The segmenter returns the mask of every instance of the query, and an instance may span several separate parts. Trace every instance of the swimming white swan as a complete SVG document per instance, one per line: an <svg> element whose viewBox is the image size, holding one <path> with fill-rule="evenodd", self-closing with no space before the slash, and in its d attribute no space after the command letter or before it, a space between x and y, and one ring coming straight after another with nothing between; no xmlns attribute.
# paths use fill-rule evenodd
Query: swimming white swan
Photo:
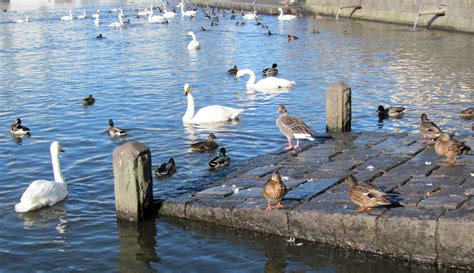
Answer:
<svg viewBox="0 0 474 273"><path fill-rule="evenodd" d="M96 18L100 16L100 10L98 9L97 8L96 13L92 14L92 18Z"/></svg>
<svg viewBox="0 0 474 273"><path fill-rule="evenodd" d="M247 74L251 76L246 84L247 89L263 90L276 89L291 89L297 83L288 80L275 77L267 77L255 83L256 79L255 73L249 69L239 69L236 75L236 79L240 77Z"/></svg>
<svg viewBox="0 0 474 273"><path fill-rule="evenodd" d="M191 38L194 39L190 42L189 43L187 47L188 50L195 50L200 49L200 45L199 41L196 40L196 38L195 34L191 31L190 31L186 34L193 37Z"/></svg>
<svg viewBox="0 0 474 273"><path fill-rule="evenodd" d="M227 121L237 119L240 113L241 113L245 110L243 109L234 108L217 105L208 106L200 109L195 115L194 112L194 99L191 92L191 88L187 82L184 86L185 95L187 96L187 103L188 101L187 109L182 119L184 123L207 123Z"/></svg>
<svg viewBox="0 0 474 273"><path fill-rule="evenodd" d="M184 11L184 4L182 0L181 2L176 6L181 8L181 17L188 16L196 16L197 11L191 10Z"/></svg>
<svg viewBox="0 0 474 273"><path fill-rule="evenodd" d="M120 14L117 16L119 20L119 22L114 22L109 25L109 27L114 28L120 28L125 27L125 25L123 21L122 17Z"/></svg>
<svg viewBox="0 0 474 273"><path fill-rule="evenodd" d="M176 13L171 11L168 11L166 7L166 5L164 5L164 10L163 17L167 19L174 18L176 15Z"/></svg>
<svg viewBox="0 0 474 273"><path fill-rule="evenodd" d="M151 5L150 8L150 13L148 18L148 22L151 23L161 23L166 19L163 16L157 15L154 16L153 13L153 5Z"/></svg>
<svg viewBox="0 0 474 273"><path fill-rule="evenodd" d="M254 13L249 13L244 15L243 18L249 20L257 20L258 18L257 14L256 16L257 12L257 11L252 12Z"/></svg>
<svg viewBox="0 0 474 273"><path fill-rule="evenodd" d="M297 17L294 15L290 15L288 14L284 15L283 12L282 8L278 8L278 10L280 13L278 17L279 20L283 21L296 19Z"/></svg>
<svg viewBox="0 0 474 273"><path fill-rule="evenodd" d="M85 10L83 10L82 15L77 16L78 19L83 19L87 18L87 15Z"/></svg>
<svg viewBox="0 0 474 273"><path fill-rule="evenodd" d="M54 181L42 180L36 180L30 184L23 194L19 203L15 205L16 212L25 212L34 210L46 206L51 206L65 198L68 194L67 185L61 171L59 159L59 152L64 152L59 142L53 141L50 147L54 176Z"/></svg>
<svg viewBox="0 0 474 273"><path fill-rule="evenodd" d="M72 21L73 19L72 10L69 10L69 15L67 16L63 16L61 17L61 21Z"/></svg>
<svg viewBox="0 0 474 273"><path fill-rule="evenodd" d="M19 19L15 22L18 23L25 23L29 22L29 16L27 15L25 15L25 19L23 20L24 19Z"/></svg>

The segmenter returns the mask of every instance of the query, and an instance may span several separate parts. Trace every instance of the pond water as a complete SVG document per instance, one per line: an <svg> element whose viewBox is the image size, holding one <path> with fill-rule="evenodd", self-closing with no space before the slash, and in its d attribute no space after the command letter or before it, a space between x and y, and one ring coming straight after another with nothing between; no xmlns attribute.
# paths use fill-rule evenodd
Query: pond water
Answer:
<svg viewBox="0 0 474 273"><path fill-rule="evenodd" d="M341 80L352 86L353 131L417 132L420 113L425 112L444 129L457 134L472 134L472 122L459 118L460 111L474 105L474 35L424 30L413 31L412 27L345 20L337 22L331 18L300 18L291 22L280 23L275 16L260 15L274 35L265 36L266 30L249 22L238 28L234 22L243 20L239 14L236 20L221 16L218 26L211 26L200 10L195 21L176 17L168 25L150 24L144 19L136 19L132 10L149 6L149 2L129 4L123 1L86 1L81 4L56 4L45 1L12 1L11 5L3 3L0 15L0 129L0 214L0 271L134 271L174 270L191 271L266 271L375 272L388 269L418 272L436 270L364 254L326 247L306 242L302 245L290 244L283 238L209 225L162 218L153 219L135 228L116 224L113 188L112 152L118 145L131 140L143 142L151 148L154 167L174 156L178 166L177 173L170 178L154 181L154 196L160 198L173 197L199 188L202 176L207 175L207 162L215 155L190 153L189 144L214 132L235 163L286 146L286 141L275 125L278 105L284 104L290 113L301 118L317 132L325 130L325 90L333 82ZM67 199L52 207L25 214L16 214L14 207L24 190L34 179L53 179L48 145L54 140L60 141L66 152L60 159L69 190ZM208 125L184 125L181 120L187 106L182 85L190 82L197 107L218 104L245 109L238 122ZM246 77L235 79L225 73L233 65L258 71L276 62L279 68L279 77L297 81L294 90L278 93L250 92L245 89ZM74 7L74 17L84 8L90 14L98 8L102 10L102 25L96 28L92 18L62 22L58 19ZM408 110L403 118L379 121L374 112L379 104L387 106L405 106ZM12 138L7 129L18 116L32 131L32 136L19 141ZM126 29L112 29L107 26L117 20L117 14L107 12L122 5L132 24ZM130 132L126 138L110 138L107 134L107 122L109 118ZM194 30L203 48L195 53L185 49L190 39L185 33ZM97 98L94 106L83 107L80 100L90 94ZM28 14L30 23L13 23ZM298 35L299 40L287 41L286 34ZM310 33L313 27L320 30L320 34ZM100 32L106 39L96 40ZM199 31L202 25L208 31Z"/></svg>

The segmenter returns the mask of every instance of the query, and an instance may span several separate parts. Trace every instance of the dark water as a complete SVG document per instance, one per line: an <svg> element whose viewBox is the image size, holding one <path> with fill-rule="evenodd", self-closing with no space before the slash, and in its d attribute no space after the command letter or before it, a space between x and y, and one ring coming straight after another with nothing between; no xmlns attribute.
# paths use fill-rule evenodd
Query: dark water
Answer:
<svg viewBox="0 0 474 273"><path fill-rule="evenodd" d="M363 22L305 18L279 24L276 17L261 15L275 35L267 37L264 30L250 23L236 28L234 19L221 18L219 26L211 27L200 11L195 21L173 18L168 25L150 24L133 16L130 8L144 8L145 4L114 2L107 4L90 1L74 6L74 16L84 7L90 15L97 7L102 10L103 25L96 29L91 18L67 23L58 21L72 5L36 1L30 5L20 5L13 1L12 5L2 5L8 12L0 12L0 125L0 207L0 271L131 271L125 266L136 266L138 270L172 270L177 268L187 271L267 271L376 272L381 270L418 272L434 270L367 255L310 244L290 245L282 238L212 226L159 218L134 228L116 225L113 190L112 151L124 141L134 140L146 143L151 149L155 166L173 156L178 164L178 172L169 179L155 181L155 196L162 198L178 195L199 186L200 177L207 174L206 165L212 154L194 154L189 152L189 144L214 132L235 163L283 147L287 142L275 126L278 105L285 104L290 113L300 117L318 132L324 131L324 98L327 85L341 79L352 87L354 130L377 131L417 132L418 116L424 111L444 129L461 134L471 133L472 122L457 117L460 111L474 105L474 35L423 30L412 31L411 27ZM25 214L17 214L13 209L26 187L35 179L52 179L49 147L51 140L59 140L66 151L60 159L69 190L68 199L52 207ZM246 109L237 123L200 126L183 125L181 119L187 107L182 85L187 82L191 84L198 109L212 103ZM246 78L235 80L224 72L235 65L259 71L275 62L279 64L280 77L296 81L297 85L292 91L278 94L245 91ZM374 112L378 104L406 106L407 114L402 119L378 121ZM34 133L19 144L8 134L8 127L18 116ZM132 24L128 29L109 29L107 25L116 20L116 13L106 12L122 5ZM129 137L113 140L106 133L108 118L113 118L116 125L129 130ZM190 39L185 33L193 29L203 48L198 52L188 52L186 46ZM97 98L95 106L83 108L80 100L91 93ZM29 13L31 22L26 24L12 23ZM288 42L285 36L289 33L299 36L299 40ZM314 27L322 31L318 36L309 32ZM102 33L107 39L95 40L97 33ZM198 31L202 25L210 31Z"/></svg>

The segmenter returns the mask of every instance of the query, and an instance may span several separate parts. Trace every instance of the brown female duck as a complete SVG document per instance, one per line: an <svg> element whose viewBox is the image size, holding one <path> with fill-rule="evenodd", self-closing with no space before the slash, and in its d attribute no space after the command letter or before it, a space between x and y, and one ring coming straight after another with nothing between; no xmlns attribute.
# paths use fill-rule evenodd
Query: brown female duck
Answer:
<svg viewBox="0 0 474 273"><path fill-rule="evenodd" d="M348 178L349 188L349 199L354 203L360 207L356 210L359 212L370 211L374 207L381 205L388 205L392 204L386 199L386 193L382 192L375 188L367 184L359 184L357 180L354 176L350 175Z"/></svg>
<svg viewBox="0 0 474 273"><path fill-rule="evenodd" d="M213 150L217 148L218 146L217 142L216 141L217 137L212 133L210 135L209 133L208 140L206 141L202 141L191 144L191 147L192 151L199 152L208 152Z"/></svg>
<svg viewBox="0 0 474 273"><path fill-rule="evenodd" d="M474 108L471 107L466 109L461 112L461 117L468 119L474 118Z"/></svg>
<svg viewBox="0 0 474 273"><path fill-rule="evenodd" d="M82 104L85 106L89 105L93 105L95 102L95 97L94 99L92 95L88 95L90 96L82 99Z"/></svg>
<svg viewBox="0 0 474 273"><path fill-rule="evenodd" d="M273 208L283 208L283 203L282 205L280 201L288 191L288 189L282 181L280 173L276 170L275 170L272 175L270 179L266 182L262 189L261 193L263 197L267 199L268 204L266 208L267 210L271 210ZM271 201L274 202L278 202L277 205L272 206L270 203Z"/></svg>
<svg viewBox="0 0 474 273"><path fill-rule="evenodd" d="M426 138L430 139L433 144L435 138L436 139L441 136L442 131L434 122L430 121L425 113L422 113L420 118L420 122L419 127L421 132L423 136L423 143L426 143Z"/></svg>
<svg viewBox="0 0 474 273"><path fill-rule="evenodd" d="M454 163L457 157L463 154L467 154L471 149L470 147L466 145L462 142L451 138L451 136L447 133L443 132L438 140L435 145L435 150L438 155L442 156L446 156L449 163Z"/></svg>

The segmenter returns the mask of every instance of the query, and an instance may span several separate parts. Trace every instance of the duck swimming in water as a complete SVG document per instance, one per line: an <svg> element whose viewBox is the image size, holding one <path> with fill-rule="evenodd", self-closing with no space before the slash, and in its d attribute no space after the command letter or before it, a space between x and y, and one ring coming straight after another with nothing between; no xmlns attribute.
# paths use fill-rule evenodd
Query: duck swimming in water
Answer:
<svg viewBox="0 0 474 273"><path fill-rule="evenodd" d="M10 132L14 137L29 136L31 135L31 130L25 126L22 126L20 118L17 118L14 123L10 126Z"/></svg>
<svg viewBox="0 0 474 273"><path fill-rule="evenodd" d="M277 70L278 65L275 63L273 63L271 68L266 68L262 70L263 75L266 76L274 76L278 74L278 68Z"/></svg>
<svg viewBox="0 0 474 273"><path fill-rule="evenodd" d="M82 99L82 104L85 106L89 105L93 105L95 102L95 97L94 99L92 95L88 95L90 96Z"/></svg>
<svg viewBox="0 0 474 273"><path fill-rule="evenodd" d="M191 144L191 149L196 152L208 152L213 150L217 148L218 146L217 142L216 141L217 137L212 133L210 134L209 135L207 141L202 141L195 143Z"/></svg>

